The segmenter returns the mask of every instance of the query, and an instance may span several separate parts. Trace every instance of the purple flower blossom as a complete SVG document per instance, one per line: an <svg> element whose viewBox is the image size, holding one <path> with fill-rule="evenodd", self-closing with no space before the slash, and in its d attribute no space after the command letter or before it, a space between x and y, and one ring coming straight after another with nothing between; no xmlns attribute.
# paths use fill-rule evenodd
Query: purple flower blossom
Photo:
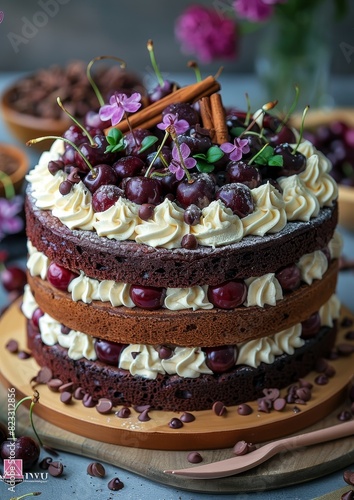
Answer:
<svg viewBox="0 0 354 500"><path fill-rule="evenodd" d="M116 93L111 96L108 104L101 107L99 111L99 116L102 121L106 121L111 120L112 126L117 125L122 119L126 111L130 113L137 111L141 106L140 99L141 101L141 94L137 92L128 97L125 93Z"/></svg>
<svg viewBox="0 0 354 500"><path fill-rule="evenodd" d="M167 113L163 118L163 122L160 123L156 126L161 130L165 130L172 125L177 135L182 134L187 131L190 127L189 123L185 120L183 119L179 120L177 115L169 113Z"/></svg>
<svg viewBox="0 0 354 500"><path fill-rule="evenodd" d="M178 181L182 180L185 174L185 169L190 169L194 167L197 163L195 159L189 157L191 151L188 145L183 142L178 148L175 144L172 151L172 159L170 165L168 167L171 173L175 174L176 178Z"/></svg>
<svg viewBox="0 0 354 500"><path fill-rule="evenodd" d="M288 0L236 0L233 2L233 6L236 13L240 18L243 18L253 22L260 22L268 20L272 16L275 4L282 3Z"/></svg>
<svg viewBox="0 0 354 500"><path fill-rule="evenodd" d="M208 63L216 59L233 59L236 55L236 46L237 38L235 21L224 16L216 9L209 9L203 6L197 5L192 5L177 19L175 27L175 33L176 37L182 46L182 50L186 53L195 55L204 63Z"/></svg>
<svg viewBox="0 0 354 500"><path fill-rule="evenodd" d="M242 157L243 154L245 154L249 153L250 149L248 142L248 140L246 139L235 138L233 143L231 143L227 142L220 145L220 148L224 153L229 154L229 157L231 161L239 161Z"/></svg>
<svg viewBox="0 0 354 500"><path fill-rule="evenodd" d="M7 235L16 233L22 230L24 225L23 221L18 215L22 208L22 199L20 196L16 196L11 199L0 198L0 241Z"/></svg>

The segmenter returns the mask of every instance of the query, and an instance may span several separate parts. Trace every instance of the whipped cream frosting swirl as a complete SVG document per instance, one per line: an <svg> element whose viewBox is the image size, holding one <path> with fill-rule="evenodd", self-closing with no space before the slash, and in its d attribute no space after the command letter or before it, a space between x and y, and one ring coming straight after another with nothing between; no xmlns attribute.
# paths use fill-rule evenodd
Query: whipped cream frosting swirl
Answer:
<svg viewBox="0 0 354 500"><path fill-rule="evenodd" d="M168 249L178 248L181 247L182 238L189 233L189 227L184 220L184 211L175 204L166 198L163 203L156 206L153 214L153 218L149 220L137 225L135 229L137 235L135 239L137 243L144 243L154 247L162 247Z"/></svg>
<svg viewBox="0 0 354 500"><path fill-rule="evenodd" d="M98 212L95 214L96 220L93 224L93 226L99 236L105 236L110 239L114 239L118 241L122 241L136 238L135 229L140 220L138 216L138 206L128 200L121 197L110 208L103 212Z"/></svg>
<svg viewBox="0 0 354 500"><path fill-rule="evenodd" d="M300 269L301 275L301 279L310 286L314 280L321 280L328 268L328 261L326 255L321 251L319 250L302 256L296 266Z"/></svg>
<svg viewBox="0 0 354 500"><path fill-rule="evenodd" d="M279 178L278 181L283 191L283 199L285 203L285 208L288 221L309 221L312 217L316 217L318 215L320 208L318 200L297 175Z"/></svg>
<svg viewBox="0 0 354 500"><path fill-rule="evenodd" d="M335 230L333 236L328 245L329 250L331 258L333 259L337 259L341 256L343 248L343 239L341 235L338 230Z"/></svg>
<svg viewBox="0 0 354 500"><path fill-rule="evenodd" d="M274 233L278 232L285 227L287 220L284 201L279 191L267 181L267 184L258 187L252 190L252 196L255 203L255 210L250 214L242 219L245 235L250 234L261 236L267 233Z"/></svg>
<svg viewBox="0 0 354 500"><path fill-rule="evenodd" d="M216 247L238 242L243 238L244 233L241 219L236 215L219 200L213 200L207 207L203 208L200 223L193 226L191 226L191 233L195 235L199 244L207 246Z"/></svg>
<svg viewBox="0 0 354 500"><path fill-rule="evenodd" d="M251 306L255 306L264 307L266 304L274 306L278 300L282 299L283 295L281 286L274 273L269 273L260 277L252 277L245 280L248 287L247 297L245 304L247 307Z"/></svg>
<svg viewBox="0 0 354 500"><path fill-rule="evenodd" d="M70 229L93 230L94 214L91 201L91 194L81 181L73 186L71 190L67 195L63 196L56 200L52 213L55 216L66 226Z"/></svg>
<svg viewBox="0 0 354 500"><path fill-rule="evenodd" d="M164 307L170 310L177 311L177 310L190 309L194 310L201 309L212 309L214 305L210 303L207 297L207 292L208 288L205 284L204 286L195 286L188 288L167 288L165 297L164 302Z"/></svg>
<svg viewBox="0 0 354 500"><path fill-rule="evenodd" d="M327 161L322 161L321 157L317 154L308 157L305 171L300 173L299 177L305 184L309 191L311 191L318 200L320 207L327 206L332 206L333 202L338 196L338 188L336 183L329 173L327 173L328 165Z"/></svg>
<svg viewBox="0 0 354 500"><path fill-rule="evenodd" d="M340 318L340 311L341 305L339 299L334 293L329 300L320 308L319 313L321 321L321 325L330 326L328 327L333 327L333 320Z"/></svg>
<svg viewBox="0 0 354 500"><path fill-rule="evenodd" d="M28 255L27 263L26 264L31 276L40 276L44 280L46 279L47 273L50 263L50 261L47 256L43 253L38 251L32 244L28 239L27 243Z"/></svg>
<svg viewBox="0 0 354 500"><path fill-rule="evenodd" d="M159 373L164 374L164 370L161 365L161 361L157 352L152 345L132 344L122 350L119 363L119 368L129 371L132 375L136 375L150 379L155 379Z"/></svg>

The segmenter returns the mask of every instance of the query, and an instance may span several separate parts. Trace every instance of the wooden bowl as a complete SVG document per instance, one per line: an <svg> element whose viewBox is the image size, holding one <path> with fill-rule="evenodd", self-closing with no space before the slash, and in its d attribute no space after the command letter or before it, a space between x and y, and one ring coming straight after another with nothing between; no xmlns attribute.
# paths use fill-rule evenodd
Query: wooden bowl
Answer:
<svg viewBox="0 0 354 500"><path fill-rule="evenodd" d="M15 146L8 144L0 143L0 170L9 176L12 184L17 195L20 193L29 167L29 159L23 150ZM4 186L0 181L0 197L5 197L5 191Z"/></svg>
<svg viewBox="0 0 354 500"><path fill-rule="evenodd" d="M38 137L54 135L55 136L61 136L73 122L68 118L57 119L45 118L41 118L31 115L19 112L11 106L11 96L14 91L14 86L8 87L2 95L0 105L4 122L12 134L18 139L20 143L25 144L28 140L33 139ZM44 141L31 146L40 151L48 150L49 145L48 141Z"/></svg>

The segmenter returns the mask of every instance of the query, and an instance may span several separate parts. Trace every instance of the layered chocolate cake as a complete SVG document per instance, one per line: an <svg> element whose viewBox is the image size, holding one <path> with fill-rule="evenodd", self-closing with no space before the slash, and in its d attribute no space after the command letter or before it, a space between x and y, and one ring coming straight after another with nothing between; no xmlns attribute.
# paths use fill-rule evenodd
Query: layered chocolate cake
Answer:
<svg viewBox="0 0 354 500"><path fill-rule="evenodd" d="M211 77L184 88L170 87L163 96L154 94L142 104L139 93L111 95L109 102L101 107L95 124L82 129L75 124L42 155L37 166L29 173L26 206L28 245L28 281L22 308L27 320L29 347L40 366L50 367L55 377L91 395L93 399L108 398L116 405L146 405L159 410L185 411L210 409L217 400L231 406L259 398L265 388L282 388L305 376L334 346L339 306L335 293L341 242L337 231L337 187L329 173L331 166L328 160L297 132L275 115L273 102L252 113L223 108L218 81Z"/></svg>

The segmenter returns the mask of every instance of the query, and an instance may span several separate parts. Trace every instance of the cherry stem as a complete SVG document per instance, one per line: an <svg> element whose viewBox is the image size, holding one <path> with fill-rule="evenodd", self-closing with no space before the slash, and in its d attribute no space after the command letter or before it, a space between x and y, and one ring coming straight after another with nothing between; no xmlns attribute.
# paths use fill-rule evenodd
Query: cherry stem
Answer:
<svg viewBox="0 0 354 500"><path fill-rule="evenodd" d="M251 113L251 105L248 93L245 93L245 95L247 106L247 113L245 119L245 125L248 126L249 124Z"/></svg>
<svg viewBox="0 0 354 500"><path fill-rule="evenodd" d="M188 67L193 69L195 73L197 83L198 81L199 83L202 79L200 69L196 61L189 61L187 64Z"/></svg>
<svg viewBox="0 0 354 500"><path fill-rule="evenodd" d="M105 102L100 91L99 90L91 75L91 69L94 63L97 61L105 59L109 59L114 60L121 63L120 66L123 70L126 66L126 65L125 61L117 57L113 56L97 56L91 60L87 66L87 70L86 71L87 77L95 93L99 103L101 107L105 104Z"/></svg>
<svg viewBox="0 0 354 500"><path fill-rule="evenodd" d="M22 500L24 498L31 496L37 496L41 495L41 492L31 492L22 495L18 497L11 497L10 500Z"/></svg>
<svg viewBox="0 0 354 500"><path fill-rule="evenodd" d="M249 166L259 155L261 155L261 154L268 145L269 147L269 143L266 143L250 160L248 163Z"/></svg>
<svg viewBox="0 0 354 500"><path fill-rule="evenodd" d="M264 104L257 114L242 133L239 137L240 138L242 138L243 135L250 130L257 121L260 116L265 114L265 112L270 110L274 108L278 102L279 101L272 101L268 103Z"/></svg>
<svg viewBox="0 0 354 500"><path fill-rule="evenodd" d="M150 172L153 165L156 160L159 156L164 145L167 139L170 135L170 134L167 128L165 131L165 135L162 141L147 170L145 174L145 177L149 177ZM165 162L165 160L162 155L161 158L162 159L163 157L163 162Z"/></svg>
<svg viewBox="0 0 354 500"><path fill-rule="evenodd" d="M149 52L151 63L156 76L158 80L159 85L162 87L164 83L164 80L160 71L157 64L154 51L153 41L150 38L147 43L147 48Z"/></svg>
<svg viewBox="0 0 354 500"><path fill-rule="evenodd" d="M23 398L16 404L14 412L15 412L15 416L20 405L25 401L31 400L31 403L29 411L30 422L35 435L41 447L43 447L43 445L42 441L39 436L34 425L33 418L33 409L34 405L38 402L39 398L39 394L37 390L35 390L33 396L28 396ZM11 437L14 441L15 439L15 435L13 430L12 433Z"/></svg>
<svg viewBox="0 0 354 500"><path fill-rule="evenodd" d="M91 172L93 177L95 178L96 176L95 172L92 166L85 156L83 154L76 145L75 143L68 139L60 136L43 136L45 137L41 137L33 139L32 139L26 142L26 146L32 146L32 145L45 140L54 139L58 139L63 141L67 143L75 149L85 162Z"/></svg>
<svg viewBox="0 0 354 500"><path fill-rule="evenodd" d="M134 131L130 123L129 118L126 111L124 111L125 117L126 120L130 131L133 137L134 143L135 141L135 145L138 149L139 145L135 136Z"/></svg>
<svg viewBox="0 0 354 500"><path fill-rule="evenodd" d="M301 124L299 132L300 132L298 140L295 148L292 152L292 154L296 154L297 151L300 144L302 140L304 128L304 121L310 106L308 105L307 105L304 110L302 116Z"/></svg>
<svg viewBox="0 0 354 500"><path fill-rule="evenodd" d="M72 120L83 132L85 134L89 141L91 146L96 146L96 144L93 139L91 135L85 128L82 124L80 124L78 120L65 108L60 98L61 97L57 97L57 102L59 106Z"/></svg>
<svg viewBox="0 0 354 500"><path fill-rule="evenodd" d="M0 171L0 181L4 188L6 198L9 199L13 198L15 195L15 190L13 184L9 175L2 171Z"/></svg>
<svg viewBox="0 0 354 500"><path fill-rule="evenodd" d="M288 121L290 117L293 113L297 105L299 98L299 88L296 84L295 89L295 97L291 106L278 128L277 127L276 133L279 133L281 129Z"/></svg>

